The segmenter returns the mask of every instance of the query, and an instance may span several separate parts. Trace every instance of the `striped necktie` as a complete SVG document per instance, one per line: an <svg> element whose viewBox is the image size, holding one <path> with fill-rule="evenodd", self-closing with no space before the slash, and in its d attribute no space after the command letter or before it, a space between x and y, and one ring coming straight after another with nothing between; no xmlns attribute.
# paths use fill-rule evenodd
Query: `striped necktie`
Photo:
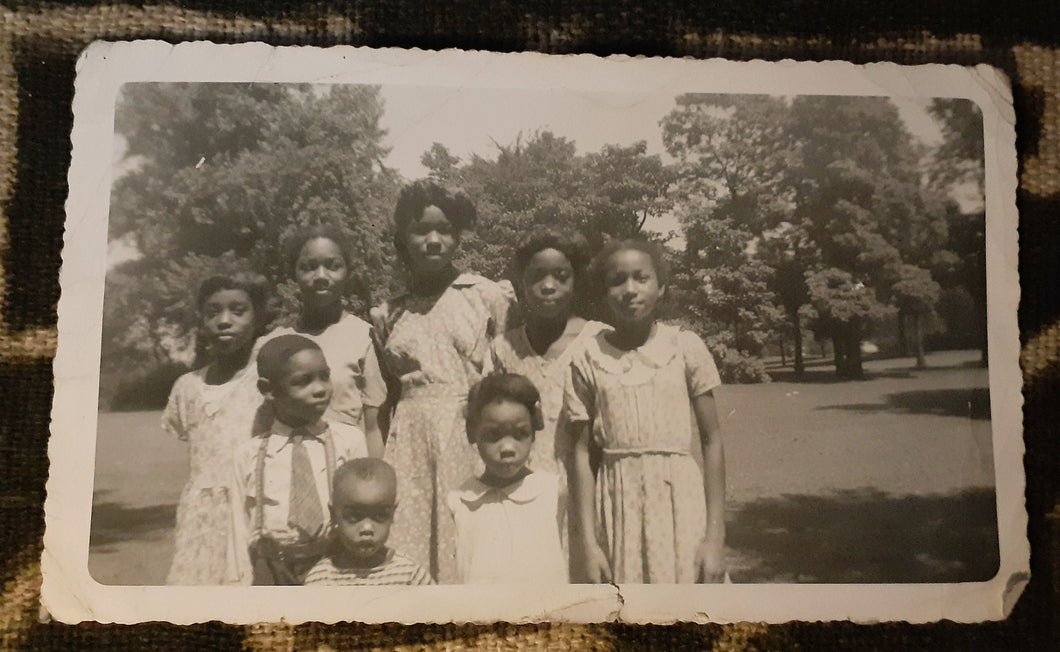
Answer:
<svg viewBox="0 0 1060 652"><path fill-rule="evenodd" d="M292 448L291 476L288 521L289 526L298 530L303 537L316 537L324 524L324 516L311 462L304 440L308 432L300 428L292 432L291 438Z"/></svg>

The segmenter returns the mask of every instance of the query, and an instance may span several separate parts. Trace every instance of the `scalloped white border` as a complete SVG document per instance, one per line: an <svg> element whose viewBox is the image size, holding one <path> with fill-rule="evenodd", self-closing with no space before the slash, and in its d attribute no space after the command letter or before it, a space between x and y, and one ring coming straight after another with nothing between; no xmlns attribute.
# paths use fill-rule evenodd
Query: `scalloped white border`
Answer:
<svg viewBox="0 0 1060 652"><path fill-rule="evenodd" d="M1006 617L1030 576L1024 495L1021 376L1019 368L1015 120L1008 80L994 68L933 65L910 67L887 63L871 64L661 59L610 57L354 48L274 47L259 43L237 44L140 42L94 43L78 59L74 103L73 148L59 306L59 331L49 458L42 598L44 608L62 622L96 621L126 623L160 620L180 624L217 620L235 623L273 621L454 622L607 622L851 620L928 622L943 619L972 622ZM695 92L963 97L975 101L982 110L985 130L989 354L989 372L1001 560L999 575L987 582L954 584L798 585L660 585L512 587L447 586L358 588L272 587L124 587L100 585L89 576L87 564L93 478L102 314L115 99L121 84L134 81L374 83L495 88L542 88L584 91Z"/></svg>

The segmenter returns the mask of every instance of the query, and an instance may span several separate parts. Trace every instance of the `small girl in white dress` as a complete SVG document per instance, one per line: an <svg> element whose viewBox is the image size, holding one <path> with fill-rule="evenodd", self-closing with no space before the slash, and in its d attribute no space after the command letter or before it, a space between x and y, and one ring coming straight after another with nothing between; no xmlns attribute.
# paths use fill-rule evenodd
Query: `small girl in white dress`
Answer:
<svg viewBox="0 0 1060 652"><path fill-rule="evenodd" d="M472 477L447 495L447 503L455 520L458 581L467 584L530 583L551 584L568 582L567 562L560 543L561 519L566 510L558 476L545 471L532 471L527 465L536 432L543 427L539 393L527 378L513 374L490 374L472 389L468 399L467 432L469 441L477 447L486 469L481 477Z"/></svg>

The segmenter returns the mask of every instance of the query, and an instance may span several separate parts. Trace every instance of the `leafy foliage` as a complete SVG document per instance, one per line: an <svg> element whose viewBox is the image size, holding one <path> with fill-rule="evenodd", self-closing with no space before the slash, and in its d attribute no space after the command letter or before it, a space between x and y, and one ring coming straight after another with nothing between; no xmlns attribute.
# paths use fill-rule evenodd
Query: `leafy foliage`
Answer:
<svg viewBox="0 0 1060 652"><path fill-rule="evenodd" d="M960 256L947 249L952 214L938 189L923 184L925 151L907 131L894 105L886 99L867 97L802 96L791 99L763 96L725 96L694 94L677 97L676 107L663 121L663 141L678 161L680 208L687 244L684 276L692 280L688 302L706 323L720 318L721 328L735 335L737 351L757 357L770 337L794 337L797 373L801 373L803 316L808 314L817 336L832 338L838 357L844 357L840 376L861 376L860 342L878 323L891 319L896 304L907 314L930 315L939 297L930 270L958 265ZM736 312L742 318L733 320L729 304L743 301L752 306L771 305L776 309ZM726 283L702 284L711 257L726 271L709 275Z"/></svg>
<svg viewBox="0 0 1060 652"><path fill-rule="evenodd" d="M973 183L981 194L984 186L984 138L982 114L977 105L970 100L957 98L934 98L929 107L929 111L941 125L943 133L943 143L935 152L932 158L930 171L933 182L942 186L963 183Z"/></svg>
<svg viewBox="0 0 1060 652"><path fill-rule="evenodd" d="M657 155L647 155L644 141L628 146L609 145L594 153L578 154L575 143L546 131L532 134L509 145L498 144L496 159L475 156L465 163L436 142L421 158L432 177L459 185L470 195L478 210L479 223L474 233L466 237L461 250L461 263L466 267L493 278L504 277L515 250L528 233L536 229L561 226L581 232L597 247L609 238L628 238L638 234L647 219L665 213L671 206L668 191L673 174Z"/></svg>
<svg viewBox="0 0 1060 652"><path fill-rule="evenodd" d="M105 299L105 358L127 376L173 359L191 360L193 350L195 312L191 296L202 280L212 274L252 270L264 275L273 286L282 288L290 276L283 246L295 233L314 225L332 225L344 235L351 250L352 276L360 281L349 297L351 308L363 312L395 287L388 219L399 179L381 163L388 152L382 145L382 104L375 86L334 86L323 92L308 86L283 86L267 84L131 84L124 87L116 117L115 130L125 139L128 172L116 181L112 190L111 239L123 242L139 255L111 269ZM276 309L281 319L290 317L297 308L289 289Z"/></svg>

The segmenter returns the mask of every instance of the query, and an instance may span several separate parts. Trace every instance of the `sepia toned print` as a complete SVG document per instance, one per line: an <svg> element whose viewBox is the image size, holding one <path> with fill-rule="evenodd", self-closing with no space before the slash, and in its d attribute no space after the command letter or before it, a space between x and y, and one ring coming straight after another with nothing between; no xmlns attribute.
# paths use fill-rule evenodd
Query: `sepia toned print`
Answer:
<svg viewBox="0 0 1060 652"><path fill-rule="evenodd" d="M1014 157L1007 94L989 70L566 58L339 49L321 50L138 43L97 45L86 53L78 88L70 204L92 236L66 242L49 505L45 600L59 619L168 620L597 620L980 619L1001 617L1020 591L1027 566L1025 533L998 526L1023 518L1014 300ZM375 577L394 558L437 587L347 587L334 605L324 578ZM96 435L79 449L96 464L63 477L74 405ZM382 459L362 469L364 490L333 504L338 469L352 455ZM301 584L312 567L323 568L295 608L265 585ZM211 51L229 66L215 78L185 68ZM394 475L394 499L370 492L380 473ZM97 327L74 331L68 314L79 305ZM88 545L57 543L60 527L78 533ZM250 70L265 55L290 65ZM935 97L931 80L947 80L950 96ZM61 384L63 364L83 380ZM247 592L237 606L218 590ZM337 328L351 323L348 351ZM820 66L838 72L823 86Z"/></svg>

